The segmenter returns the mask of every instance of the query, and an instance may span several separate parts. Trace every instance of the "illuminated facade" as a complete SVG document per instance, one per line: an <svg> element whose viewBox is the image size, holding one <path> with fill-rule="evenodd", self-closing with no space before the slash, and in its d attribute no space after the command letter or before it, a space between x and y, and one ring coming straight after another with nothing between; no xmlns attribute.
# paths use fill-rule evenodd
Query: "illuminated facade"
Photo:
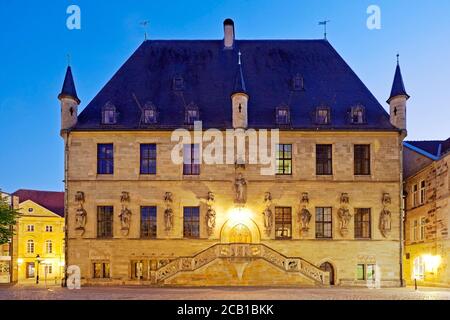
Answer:
<svg viewBox="0 0 450 320"><path fill-rule="evenodd" d="M445 141L416 141L406 142L404 156L406 204L405 235L405 278L411 285L416 278L418 285L450 286L450 242L448 236L448 231L450 215L450 176L449 172L450 160L450 139Z"/></svg>
<svg viewBox="0 0 450 320"><path fill-rule="evenodd" d="M399 286L401 282L401 180L401 147L406 127L406 95L398 66L390 100L391 114L387 113L327 41L240 41L235 39L233 21L225 20L225 41L145 41L93 101L78 114L79 99L76 92L71 67L68 68L61 95L61 132L65 145L65 164L67 232L67 266L80 267L82 282L96 285L135 284L190 286L220 285L225 286L254 285L306 286L343 285L366 286L368 282L386 286ZM172 152L178 142L170 139L174 130L182 128L192 133L196 121L202 121L203 130L216 129L219 134L229 129L279 129L279 141L276 145L276 175L261 175L264 165L235 161L230 164L200 164L193 160L200 158L200 145L186 143L181 149L186 162L174 163Z"/></svg>
<svg viewBox="0 0 450 320"><path fill-rule="evenodd" d="M64 273L64 219L63 214L64 210L63 193L59 192L52 192L28 190L19 190L14 193L19 199L21 216L18 222L17 230L18 236L18 254L17 258L18 266L18 279L19 283L61 284L62 276Z"/></svg>

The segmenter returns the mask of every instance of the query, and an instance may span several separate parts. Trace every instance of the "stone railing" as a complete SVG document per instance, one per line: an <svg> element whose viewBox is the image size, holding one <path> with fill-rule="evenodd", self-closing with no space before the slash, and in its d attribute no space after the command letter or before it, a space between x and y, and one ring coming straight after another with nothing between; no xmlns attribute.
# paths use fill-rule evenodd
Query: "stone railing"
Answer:
<svg viewBox="0 0 450 320"><path fill-rule="evenodd" d="M325 285L329 283L329 273L321 270L321 269L301 258L295 258L287 257L275 250L263 244L217 244L191 257L181 257L170 262L156 271L155 282L160 283L180 272L193 271L198 269L212 262L217 259L240 260L248 260L263 259L280 269L286 272L295 273L299 273L315 281L319 284Z"/></svg>

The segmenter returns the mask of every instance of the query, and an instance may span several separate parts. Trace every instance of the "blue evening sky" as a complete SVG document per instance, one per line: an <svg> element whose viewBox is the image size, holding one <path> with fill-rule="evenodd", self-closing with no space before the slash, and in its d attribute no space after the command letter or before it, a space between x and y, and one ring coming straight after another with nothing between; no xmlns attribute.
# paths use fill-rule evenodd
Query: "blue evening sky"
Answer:
<svg viewBox="0 0 450 320"><path fill-rule="evenodd" d="M48 190L63 190L63 143L59 135L59 103L57 97L62 85L68 53L72 55L72 65L82 110L140 44L143 39L143 30L138 23L150 19L149 35L154 39L221 39L223 35L222 21L228 17L234 18L238 39L288 38L308 39L321 38L323 31L317 22L326 18L331 20L329 27L329 40L384 106L390 92L396 61L395 55L400 51L402 70L407 90L412 97L408 105L408 119L409 139L447 139L450 135L448 126L450 97L449 77L450 73L450 0L423 1L419 0L303 0L211 0L167 1L137 0L117 1L95 0L47 1L2 0L0 6L0 188L10 193L20 188ZM66 26L66 8L74 3L81 8L81 30L68 30ZM382 15L381 30L369 30L366 26L368 5L379 5Z"/></svg>

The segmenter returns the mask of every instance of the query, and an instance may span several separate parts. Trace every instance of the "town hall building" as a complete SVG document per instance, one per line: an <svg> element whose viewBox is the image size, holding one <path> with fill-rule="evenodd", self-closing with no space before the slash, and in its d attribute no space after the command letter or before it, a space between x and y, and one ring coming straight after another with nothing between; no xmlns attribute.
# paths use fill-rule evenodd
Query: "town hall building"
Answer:
<svg viewBox="0 0 450 320"><path fill-rule="evenodd" d="M386 286L402 286L402 144L406 134L406 103L408 98L398 64L387 112L327 40L237 40L233 20L224 21L224 40L146 40L81 112L72 71L69 65L61 94L61 132L65 145L66 229L66 265L71 273L79 267L82 284L101 285L134 284L162 286L358 286L375 285ZM179 141L173 141L173 131L181 129L193 135L199 123L205 136L208 132L224 133L233 129L278 132L278 140L271 153L275 159L274 174L261 174L262 164L239 158L234 163L208 164L200 159L208 144L194 142L183 145L179 153L184 158L181 163L174 161L173 154ZM253 143L246 141L246 152L252 148Z"/></svg>

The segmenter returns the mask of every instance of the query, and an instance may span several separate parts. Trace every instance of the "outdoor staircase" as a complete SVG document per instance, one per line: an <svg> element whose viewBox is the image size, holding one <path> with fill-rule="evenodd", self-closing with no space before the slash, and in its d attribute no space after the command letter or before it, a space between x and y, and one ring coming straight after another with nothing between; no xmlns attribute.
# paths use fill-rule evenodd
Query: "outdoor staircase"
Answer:
<svg viewBox="0 0 450 320"><path fill-rule="evenodd" d="M226 259L231 262L236 261L251 261L259 259L263 259L274 266L288 273L296 273L304 276L312 280L318 285L329 285L329 272L322 271L321 269L299 257L287 257L275 250L263 244L217 244L191 257L181 257L173 260L164 266L156 270L154 281L161 284L166 280L173 277L181 272L191 272L205 266L218 259Z"/></svg>

